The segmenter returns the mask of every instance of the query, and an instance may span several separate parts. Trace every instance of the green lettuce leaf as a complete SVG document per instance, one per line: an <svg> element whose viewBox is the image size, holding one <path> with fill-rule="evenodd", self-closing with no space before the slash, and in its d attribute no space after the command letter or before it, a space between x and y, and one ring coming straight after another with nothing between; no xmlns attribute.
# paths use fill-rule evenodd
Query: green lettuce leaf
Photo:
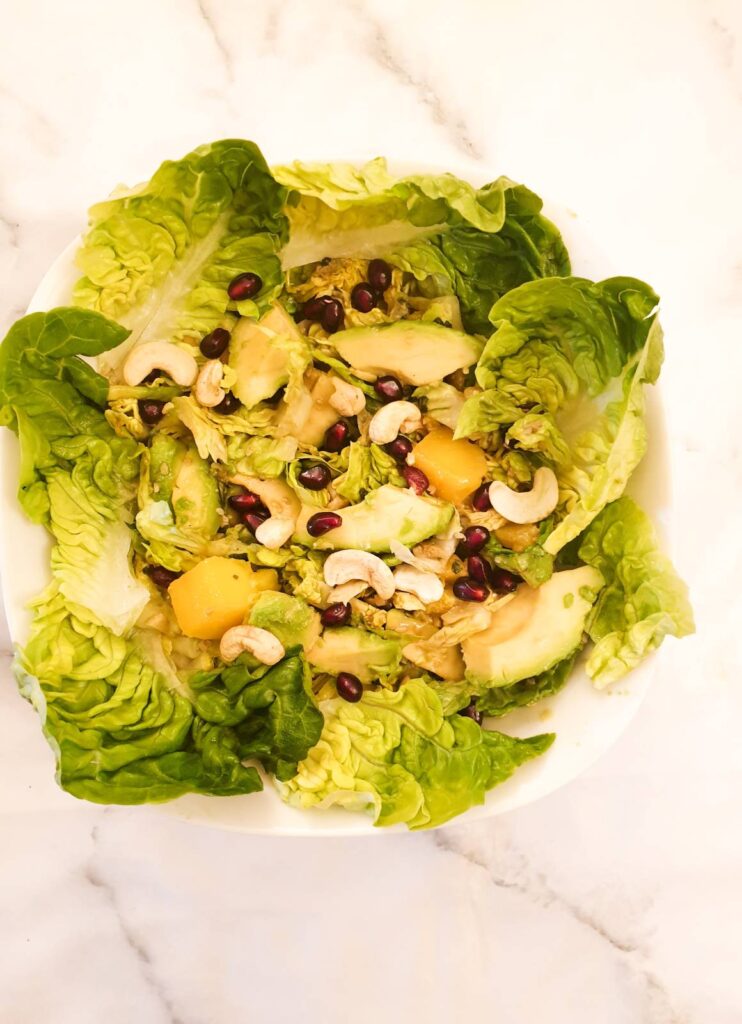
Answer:
<svg viewBox="0 0 742 1024"><path fill-rule="evenodd" d="M482 729L470 719L455 715L445 719L437 694L421 680L410 680L397 690L367 691L361 701L353 705L339 699L323 704L325 722L319 742L300 763L297 774L283 786L283 797L296 806L307 807L337 803L352 807L371 806L377 826L403 822L413 829L438 826L483 800L487 790L508 778L519 765L544 752L554 739L547 734L522 740Z"/></svg>
<svg viewBox="0 0 742 1024"><path fill-rule="evenodd" d="M107 367L115 367L130 346L153 339L192 343L221 324L230 302L226 290L229 281L241 272L252 271L260 276L264 287L243 312L254 316L267 309L280 290L282 275L277 252L287 232L283 208L286 191L276 182L255 144L241 140L226 140L200 147L179 160L164 162L150 181L131 190L121 191L90 209L90 226L76 260L84 275L74 288L75 305L104 313L131 330L126 343L104 360Z"/></svg>
<svg viewBox="0 0 742 1024"><path fill-rule="evenodd" d="M678 577L669 560L659 549L653 527L648 517L629 497L624 496L608 505L592 522L579 543L578 553L582 561L599 569L606 582L588 621L588 634L595 645L588 658L586 670L599 689L619 679L662 643L665 636L683 637L694 632L693 615L685 585Z"/></svg>
<svg viewBox="0 0 742 1024"><path fill-rule="evenodd" d="M386 484L392 484L396 486L404 486L404 480L399 472L398 466L393 457L376 444L365 445L359 442L353 442L347 449L347 468L344 474L336 479L334 486L336 492L353 504L359 502L367 493Z"/></svg>

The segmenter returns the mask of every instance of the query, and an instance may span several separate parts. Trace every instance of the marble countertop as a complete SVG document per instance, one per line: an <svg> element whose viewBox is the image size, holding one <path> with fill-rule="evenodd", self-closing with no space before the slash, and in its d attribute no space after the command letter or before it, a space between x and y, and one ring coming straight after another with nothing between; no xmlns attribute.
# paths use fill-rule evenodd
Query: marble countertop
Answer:
<svg viewBox="0 0 742 1024"><path fill-rule="evenodd" d="M736 0L626 0L621 4L403 0L250 0L130 0L124 5L28 0L7 9L0 45L0 311L4 328L22 313L43 270L82 225L86 207L120 181L146 179L159 161L215 138L237 135L258 140L269 158L387 155L439 165L469 163L482 174L506 173L574 210L617 267L651 281L662 295L668 354L662 378L671 442L678 567L691 585L699 633L663 649L653 688L634 723L610 752L579 780L540 803L494 819L420 835L326 840L254 838L187 825L150 809L99 808L58 792L34 712L15 693L5 638L0 697L0 1020L9 1024L233 1024L237 1022L440 1022L486 1016L505 1024L738 1024L742 1019L739 949L742 938L742 793L739 500L742 496L738 387L742 374L742 9Z"/></svg>

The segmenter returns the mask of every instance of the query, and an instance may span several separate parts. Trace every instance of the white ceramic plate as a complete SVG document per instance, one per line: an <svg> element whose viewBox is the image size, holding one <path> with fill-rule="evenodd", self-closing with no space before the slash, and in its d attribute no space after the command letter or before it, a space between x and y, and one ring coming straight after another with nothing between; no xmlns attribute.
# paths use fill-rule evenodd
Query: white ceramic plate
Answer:
<svg viewBox="0 0 742 1024"><path fill-rule="evenodd" d="M578 665L567 687L554 697L509 715L496 726L509 734L525 737L542 731L555 731L558 739L545 755L521 767L509 781L491 791L482 805L457 818L457 822L486 817L525 805L556 790L583 772L617 740L635 714L651 680L652 658L607 692L596 692ZM267 779L262 793L226 798L189 795L160 806L162 810L189 821L237 831L285 835L383 835L391 829L375 829L367 815L337 809L302 811L285 806ZM0 430L0 575L11 638L23 644L31 621L25 604L47 584L50 543L45 530L26 521L17 502L18 449L15 437L6 429ZM668 450L661 404L657 390L650 388L647 398L650 449L628 488L668 538L669 471ZM573 260L573 273L599 279L631 268L614 268L584 230L576 214L548 206L545 212L559 225ZM30 301L29 313L69 303L70 290L78 275L73 264L77 239L53 263ZM481 178L481 169L451 169L473 181ZM395 164L397 173L412 173L415 168ZM44 743L40 727L38 741Z"/></svg>

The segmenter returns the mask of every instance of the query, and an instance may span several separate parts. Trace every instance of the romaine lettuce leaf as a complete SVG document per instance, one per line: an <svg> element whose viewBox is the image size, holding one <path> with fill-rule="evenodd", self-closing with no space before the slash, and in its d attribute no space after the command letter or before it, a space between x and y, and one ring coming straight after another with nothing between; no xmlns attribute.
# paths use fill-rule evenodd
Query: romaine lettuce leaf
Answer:
<svg viewBox="0 0 742 1024"><path fill-rule="evenodd" d="M659 647L666 634L681 638L694 632L693 615L685 585L678 577L669 559L661 552L650 520L631 498L625 496L606 506L590 525L580 540L578 554L582 561L599 569L606 582L588 621L587 630L595 645L587 660L587 671L597 687L601 689L620 678L633 668L649 653Z"/></svg>
<svg viewBox="0 0 742 1024"><path fill-rule="evenodd" d="M90 228L76 258L84 275L74 289L75 304L104 313L131 330L126 343L106 357L101 364L114 369L129 347L153 339L192 343L220 324L230 303L226 290L230 280L243 271L258 273L264 285L258 297L239 311L256 315L268 308L283 281L277 252L287 232L283 209L286 192L275 180L255 144L241 140L226 140L200 147L178 161L165 161L149 182L114 196L90 209Z"/></svg>
<svg viewBox="0 0 742 1024"><path fill-rule="evenodd" d="M297 774L281 790L288 802L301 807L326 806L336 803L351 807L371 806L377 826L403 822L411 829L434 827L484 800L486 791L509 777L520 764L544 752L554 739L548 733L523 740L482 729L470 719L455 715L445 719L437 693L422 681L412 679L396 690L367 691L361 701L353 705L336 698L321 706L326 719L319 742L300 763Z"/></svg>

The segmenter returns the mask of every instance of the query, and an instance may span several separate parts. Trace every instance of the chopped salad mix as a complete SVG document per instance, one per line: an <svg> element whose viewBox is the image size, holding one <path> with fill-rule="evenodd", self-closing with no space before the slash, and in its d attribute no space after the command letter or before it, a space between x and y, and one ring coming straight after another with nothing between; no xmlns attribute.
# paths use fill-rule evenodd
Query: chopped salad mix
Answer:
<svg viewBox="0 0 742 1024"><path fill-rule="evenodd" d="M33 627L15 662L21 691L38 707L64 789L81 798L108 803L163 801L190 792L227 796L258 791L270 775L284 799L297 807L368 808L379 825L435 826L483 801L486 791L547 750L555 736L511 737L494 721L561 690L584 648L586 672L600 689L618 680L669 635L684 636L694 628L685 589L659 549L649 519L623 490L646 450L645 391L658 377L663 355L656 294L640 280L622 276L598 282L572 276L566 247L532 191L503 177L477 189L449 174L395 178L380 158L360 167L338 164L269 167L254 143L227 139L162 165L150 181L95 205L76 259L81 274L67 306L21 318L0 346L0 417L21 443L19 498L26 515L52 533L51 582L33 603Z"/></svg>

